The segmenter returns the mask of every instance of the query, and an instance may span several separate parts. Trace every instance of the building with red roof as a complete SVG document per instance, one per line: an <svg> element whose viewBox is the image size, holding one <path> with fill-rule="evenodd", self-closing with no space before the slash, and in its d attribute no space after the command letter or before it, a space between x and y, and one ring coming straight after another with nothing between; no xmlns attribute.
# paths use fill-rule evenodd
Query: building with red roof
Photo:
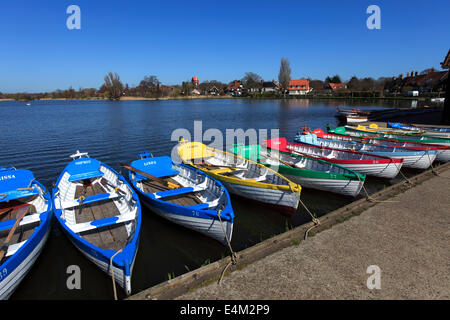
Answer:
<svg viewBox="0 0 450 320"><path fill-rule="evenodd" d="M333 91L336 91L340 90L347 89L347 85L344 83L328 83L329 88Z"/></svg>
<svg viewBox="0 0 450 320"><path fill-rule="evenodd" d="M310 86L309 80L305 79L300 79L296 80L290 80L288 89L289 93L289 95L303 95L308 93L312 91L312 89Z"/></svg>

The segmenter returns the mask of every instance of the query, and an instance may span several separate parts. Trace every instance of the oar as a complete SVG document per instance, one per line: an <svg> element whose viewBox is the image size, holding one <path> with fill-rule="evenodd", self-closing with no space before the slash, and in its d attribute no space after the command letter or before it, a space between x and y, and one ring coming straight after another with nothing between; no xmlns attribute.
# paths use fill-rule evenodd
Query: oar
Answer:
<svg viewBox="0 0 450 320"><path fill-rule="evenodd" d="M13 208L9 208L5 210L0 212L0 215L2 215L6 213L8 213L13 210Z"/></svg>
<svg viewBox="0 0 450 320"><path fill-rule="evenodd" d="M135 172L152 180L157 181L168 187L172 189L181 187L180 186L180 185L166 181L163 179L155 177L145 172L128 165L127 165L123 163L118 164L127 170Z"/></svg>
<svg viewBox="0 0 450 320"><path fill-rule="evenodd" d="M118 187L117 187L113 185L108 181L105 179L101 179L101 184L110 186L111 187L117 192L123 195L126 195L126 192L125 192Z"/></svg>
<svg viewBox="0 0 450 320"><path fill-rule="evenodd" d="M10 231L8 235L2 245L0 249L0 261L1 261L6 253L9 246L9 242L14 234L15 231L19 225L24 216L28 213L29 207L29 205L28 205L18 209L16 216L16 221Z"/></svg>

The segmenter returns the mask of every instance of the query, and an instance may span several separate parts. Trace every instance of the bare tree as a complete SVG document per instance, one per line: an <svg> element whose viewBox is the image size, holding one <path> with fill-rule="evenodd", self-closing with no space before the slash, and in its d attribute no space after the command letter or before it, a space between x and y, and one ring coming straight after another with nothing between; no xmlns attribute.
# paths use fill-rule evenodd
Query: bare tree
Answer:
<svg viewBox="0 0 450 320"><path fill-rule="evenodd" d="M105 82L103 86L105 90L105 94L109 99L114 100L119 100L122 95L124 88L123 84L120 80L120 76L116 73L109 72L105 77L104 80Z"/></svg>
<svg viewBox="0 0 450 320"><path fill-rule="evenodd" d="M289 61L285 58L282 58L281 61L280 69L278 77L278 78L284 97L289 85L291 79L290 74L291 76L291 70Z"/></svg>
<svg viewBox="0 0 450 320"><path fill-rule="evenodd" d="M257 89L261 87L261 85L262 77L255 73L251 72L246 72L244 77L241 80L248 89Z"/></svg>

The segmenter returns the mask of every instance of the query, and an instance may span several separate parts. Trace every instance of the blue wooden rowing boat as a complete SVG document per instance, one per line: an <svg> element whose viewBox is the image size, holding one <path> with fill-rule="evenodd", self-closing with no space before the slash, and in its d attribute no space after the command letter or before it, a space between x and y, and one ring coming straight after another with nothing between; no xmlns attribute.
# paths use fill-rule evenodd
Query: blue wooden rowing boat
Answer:
<svg viewBox="0 0 450 320"><path fill-rule="evenodd" d="M133 267L138 248L141 222L141 209L138 196L124 178L113 169L105 164L93 158L89 158L87 153L77 153L71 156L74 160L67 165L59 177L53 192L54 211L56 218L71 241L86 257L114 279L124 290L128 296L131 292L131 279Z"/></svg>
<svg viewBox="0 0 450 320"><path fill-rule="evenodd" d="M387 124L386 124L388 128L400 129L409 130L412 132L422 132L422 135L433 136L435 136L450 137L450 128L446 127L426 126L422 126L412 125L400 123L395 123L387 122Z"/></svg>
<svg viewBox="0 0 450 320"><path fill-rule="evenodd" d="M234 214L228 192L221 183L201 171L186 165L173 163L171 158L166 156L154 157L148 152L139 155L140 159L133 161L130 166L123 166L129 170L129 178L133 186L151 210L170 221L196 231L217 240L225 245L232 237Z"/></svg>
<svg viewBox="0 0 450 320"><path fill-rule="evenodd" d="M41 252L46 242L51 228L52 208L51 198L45 187L36 180L32 172L28 170L17 170L13 168L0 168L0 236L2 245L0 249L2 257L0 261L0 299L8 299L31 268Z"/></svg>

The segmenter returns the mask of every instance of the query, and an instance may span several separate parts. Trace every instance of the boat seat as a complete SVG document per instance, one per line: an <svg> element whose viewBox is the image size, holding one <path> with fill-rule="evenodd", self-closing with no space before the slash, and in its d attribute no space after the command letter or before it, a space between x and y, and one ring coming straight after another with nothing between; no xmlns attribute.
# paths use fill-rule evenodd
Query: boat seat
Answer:
<svg viewBox="0 0 450 320"><path fill-rule="evenodd" d="M155 193L152 194L156 199L174 196L189 193L202 191L207 189L206 184L207 183L202 183L202 184L195 187L185 187L174 189L162 191Z"/></svg>
<svg viewBox="0 0 450 320"><path fill-rule="evenodd" d="M183 188L178 188L169 190L161 191L154 194L156 196L154 197L161 198L168 197L172 196L179 195L187 193L190 193L194 191L194 188L192 187L181 187Z"/></svg>
<svg viewBox="0 0 450 320"><path fill-rule="evenodd" d="M80 205L83 205L92 203L102 201L109 199L112 199L117 197L124 196L119 194L114 192L115 193L103 193L91 196L85 197L81 204L79 199L75 199L71 201L67 201L63 202L62 209L66 209L76 207Z"/></svg>
<svg viewBox="0 0 450 320"><path fill-rule="evenodd" d="M234 172L234 170L230 168L222 168L218 169L215 169L209 170L209 172L217 174L220 174L230 172Z"/></svg>
<svg viewBox="0 0 450 320"><path fill-rule="evenodd" d="M24 226L26 225L35 223L40 222L40 214L31 214L31 215L24 216L20 222L19 226ZM11 219L6 221L0 222L0 231L7 230L11 229L15 223L17 219Z"/></svg>
<svg viewBox="0 0 450 320"><path fill-rule="evenodd" d="M12 244L9 245L5 257L8 257L14 255L17 251L18 250L28 241L26 240L23 241L18 243Z"/></svg>
<svg viewBox="0 0 450 320"><path fill-rule="evenodd" d="M79 233L91 230L98 228L101 228L121 223L124 223L132 220L135 219L135 215L130 213L129 214L117 216L110 217L87 222L70 225L67 226L74 232Z"/></svg>

